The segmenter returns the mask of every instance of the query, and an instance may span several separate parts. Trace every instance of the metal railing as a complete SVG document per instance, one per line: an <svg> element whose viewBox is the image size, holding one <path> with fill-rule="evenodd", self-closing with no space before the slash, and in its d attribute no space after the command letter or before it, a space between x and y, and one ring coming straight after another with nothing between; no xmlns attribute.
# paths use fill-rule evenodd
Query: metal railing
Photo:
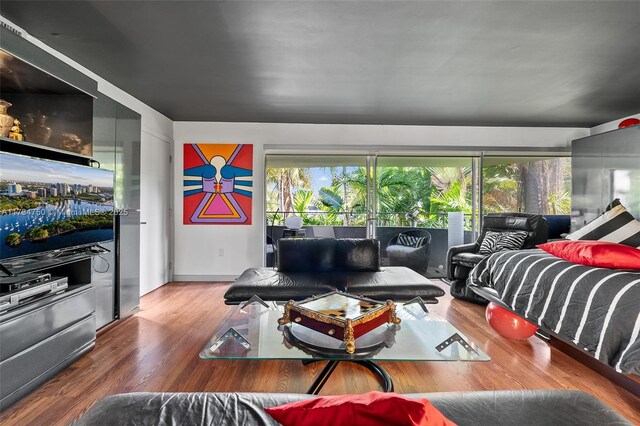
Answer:
<svg viewBox="0 0 640 426"><path fill-rule="evenodd" d="M367 218L367 214L363 212L343 211L328 212L321 210L311 210L307 211L266 211L269 226L270 225L283 225L286 218L290 216L298 216L303 218L303 225L308 226L366 226ZM448 229L448 212L420 212L412 217L410 212L377 212L377 226L413 227L439 229ZM465 213L464 216L465 230L472 230L472 219L473 215Z"/></svg>

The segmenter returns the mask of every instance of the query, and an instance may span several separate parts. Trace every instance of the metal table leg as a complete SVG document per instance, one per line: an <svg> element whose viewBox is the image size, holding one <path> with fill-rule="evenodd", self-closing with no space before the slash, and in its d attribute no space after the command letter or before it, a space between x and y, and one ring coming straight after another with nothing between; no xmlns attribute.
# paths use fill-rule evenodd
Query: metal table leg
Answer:
<svg viewBox="0 0 640 426"><path fill-rule="evenodd" d="M394 392L394 386L391 378L384 368L383 368L371 360L329 360L321 372L317 375L309 389L307 390L306 394L318 395L321 390L337 366L339 362L346 361L358 364L366 368L375 375L382 386L384 392ZM308 360L303 360L302 362L305 366L322 360L318 359L312 359Z"/></svg>
<svg viewBox="0 0 640 426"><path fill-rule="evenodd" d="M358 364L366 368L374 374L378 379L383 388L383 392L394 392L394 387L393 382L391 378L384 368L377 364L373 361L369 360L353 360L355 361L350 361Z"/></svg>
<svg viewBox="0 0 640 426"><path fill-rule="evenodd" d="M318 395L322 388L337 366L339 362L334 360L329 360L321 372L317 375L312 384L309 388L306 393L313 395Z"/></svg>

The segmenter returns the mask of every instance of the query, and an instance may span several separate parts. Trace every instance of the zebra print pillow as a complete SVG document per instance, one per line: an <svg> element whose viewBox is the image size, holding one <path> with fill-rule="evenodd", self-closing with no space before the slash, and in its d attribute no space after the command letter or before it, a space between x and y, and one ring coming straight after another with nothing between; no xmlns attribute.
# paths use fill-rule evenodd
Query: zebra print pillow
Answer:
<svg viewBox="0 0 640 426"><path fill-rule="evenodd" d="M480 246L478 253L480 254L487 255L505 250L517 250L521 248L528 234L526 231L502 231L504 232L487 231L485 234Z"/></svg>
<svg viewBox="0 0 640 426"><path fill-rule="evenodd" d="M417 248L421 247L427 243L427 237L416 237L408 235L402 233L398 235L397 242L398 245Z"/></svg>
<svg viewBox="0 0 640 426"><path fill-rule="evenodd" d="M597 218L587 224L582 228L567 236L566 238L572 240L595 240L618 243L638 248L640 248L640 221L636 220L631 213L628 212L617 198L607 207L607 211Z"/></svg>

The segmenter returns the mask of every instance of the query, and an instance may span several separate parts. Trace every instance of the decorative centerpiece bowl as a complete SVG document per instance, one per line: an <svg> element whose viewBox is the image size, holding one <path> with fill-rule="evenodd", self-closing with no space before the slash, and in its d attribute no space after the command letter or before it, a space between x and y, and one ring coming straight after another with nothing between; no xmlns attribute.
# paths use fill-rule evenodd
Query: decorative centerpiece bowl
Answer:
<svg viewBox="0 0 640 426"><path fill-rule="evenodd" d="M355 351L355 339L386 323L395 324L400 324L400 319L396 317L395 305L393 301L381 302L336 291L297 302L291 300L285 305L283 317L278 320L280 325L294 323L309 328L326 335L344 341L346 352L352 355Z"/></svg>

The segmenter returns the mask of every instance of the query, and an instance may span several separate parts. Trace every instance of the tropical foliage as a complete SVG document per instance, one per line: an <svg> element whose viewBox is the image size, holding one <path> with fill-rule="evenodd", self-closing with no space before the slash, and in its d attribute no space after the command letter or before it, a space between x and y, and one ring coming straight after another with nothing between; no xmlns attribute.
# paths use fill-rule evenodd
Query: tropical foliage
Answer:
<svg viewBox="0 0 640 426"><path fill-rule="evenodd" d="M415 226L439 228L447 227L447 212L463 212L469 219L472 213L472 175L470 167L379 167L375 177L377 190L376 201L378 224L382 226ZM294 214L303 218L305 225L332 225L365 226L367 215L367 181L372 178L365 167L328 167L331 176L330 183L316 191L312 189L312 169L297 168L279 169L267 168L267 201L268 221L280 224L289 215ZM548 214L568 214L570 207L570 160L562 158L494 165L483 168L483 213L494 212L521 211Z"/></svg>
<svg viewBox="0 0 640 426"><path fill-rule="evenodd" d="M540 159L532 161L523 161L516 163L506 163L483 168L483 207L484 213L497 212L523 212L541 214L569 214L571 203L570 158L554 158L552 159Z"/></svg>

